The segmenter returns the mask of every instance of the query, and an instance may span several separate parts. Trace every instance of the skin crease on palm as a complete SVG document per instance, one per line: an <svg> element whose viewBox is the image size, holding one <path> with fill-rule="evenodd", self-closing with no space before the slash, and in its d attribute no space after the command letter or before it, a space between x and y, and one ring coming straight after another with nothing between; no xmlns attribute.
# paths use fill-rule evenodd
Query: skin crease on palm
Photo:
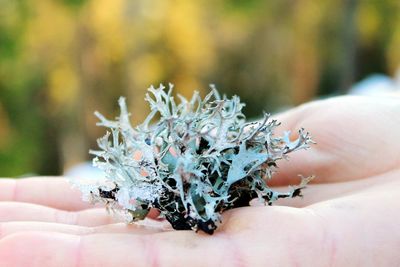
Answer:
<svg viewBox="0 0 400 267"><path fill-rule="evenodd" d="M303 192L304 197L282 201L273 206L256 206L234 209L223 214L223 223L213 236L191 231L173 231L165 227L165 223L148 219L148 226L128 225L117 223L100 207L93 207L81 201L79 192L72 190L65 178L0 179L0 266L12 267L17 266L43 267L134 266L400 266L400 151L399 147L400 127L400 98L339 97L326 100L312 102L276 116L282 123L281 130L303 127L312 134L317 144L306 151L298 151L291 156L289 161L281 161L278 172L269 184L283 190L290 184L298 183L298 174L317 176Z"/></svg>

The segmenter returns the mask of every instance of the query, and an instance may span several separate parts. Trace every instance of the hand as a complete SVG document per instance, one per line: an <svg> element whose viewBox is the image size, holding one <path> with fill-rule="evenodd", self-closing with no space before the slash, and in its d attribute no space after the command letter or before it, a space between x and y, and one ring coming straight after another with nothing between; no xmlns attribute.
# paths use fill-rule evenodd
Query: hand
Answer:
<svg viewBox="0 0 400 267"><path fill-rule="evenodd" d="M285 186L298 182L297 174L316 175L314 183L305 189L303 198L285 200L278 204L291 206L246 207L229 211L223 214L223 223L212 236L190 231L163 230L164 224L154 222L155 226L138 226L115 223L103 208L91 207L81 202L79 194L63 178L35 178L18 180L0 179L0 266L58 266L173 266L394 266L400 264L400 196L400 144L400 99L382 99L358 97L339 97L306 104L277 116L284 129L303 127L313 135L317 144L309 150L294 153L289 162L280 162L278 173L271 182L276 186Z"/></svg>

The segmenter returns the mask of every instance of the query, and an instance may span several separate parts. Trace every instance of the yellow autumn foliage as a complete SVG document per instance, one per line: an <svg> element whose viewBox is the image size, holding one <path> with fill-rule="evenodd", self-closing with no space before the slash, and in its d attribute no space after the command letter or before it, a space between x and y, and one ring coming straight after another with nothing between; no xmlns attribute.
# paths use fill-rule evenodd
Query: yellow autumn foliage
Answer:
<svg viewBox="0 0 400 267"><path fill-rule="evenodd" d="M400 64L400 5L398 1L384 0L358 1L274 1L252 0L244 1L212 0L198 1L175 0L33 0L1 1L0 16L0 175L19 175L29 172L44 174L56 174L80 160L88 159L87 150L95 145L95 139L102 134L102 129L95 127L94 109L110 116L116 115L116 101L121 94L128 98L133 123L141 122L148 111L143 100L146 89L152 84L174 82L177 92L189 97L195 89L205 94L209 84L214 82L223 93L240 95L248 105L245 111L249 116L260 114L262 109L272 111L284 106L299 104L326 93L345 92L351 84L374 72L383 72L394 76Z"/></svg>

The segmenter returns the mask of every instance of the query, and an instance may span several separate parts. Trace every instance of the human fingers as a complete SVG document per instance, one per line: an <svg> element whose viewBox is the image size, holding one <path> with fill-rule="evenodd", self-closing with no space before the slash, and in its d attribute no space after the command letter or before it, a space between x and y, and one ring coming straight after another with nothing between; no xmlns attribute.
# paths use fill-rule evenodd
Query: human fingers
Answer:
<svg viewBox="0 0 400 267"><path fill-rule="evenodd" d="M398 194L400 187L400 183L399 179L393 179L392 182L367 188L356 193L313 204L306 208L314 214L316 218L324 228L327 234L327 238L332 244L332 248L334 252L332 256L332 262L339 266L349 265L350 260L356 263L355 265L384 266L396 266L400 261L400 256L398 252L400 245L400 216L398 211L400 210L400 198ZM398 172L395 177L398 178ZM364 265L360 263L364 261Z"/></svg>
<svg viewBox="0 0 400 267"><path fill-rule="evenodd" d="M0 241L0 265L11 266L66 266L147 266L151 265L180 266L218 266L222 265L259 266L284 266L303 265L307 266L350 265L383 264L391 267L396 261L396 255L386 255L397 247L391 243L387 245L391 246L389 251L372 252L373 245L361 255L357 251L359 243L365 238L357 236L358 240L343 240L337 239L337 233L321 222L321 218L306 209L298 209L282 207L268 207L266 208L255 208L260 216L256 218L251 218L252 208L243 208L231 212L227 227L222 231L218 231L212 236L207 236L189 231L180 231L138 236L122 234L99 234L79 236L69 234L28 232L11 235ZM255 219L252 224L244 222ZM388 242L387 235L381 239ZM350 256L346 249L355 254ZM358 231L363 228L358 225ZM21 251L25 252L22 258ZM57 253L53 252L57 247Z"/></svg>
<svg viewBox="0 0 400 267"><path fill-rule="evenodd" d="M5 201L10 202L20 202L36 204L43 206L46 206L61 210L72 211L77 211L91 208L102 207L100 204L92 205L81 200L81 193L76 189L71 187L71 185L65 177L34 177L33 178L15 179L5 179L7 178L0 179L0 203ZM154 219L158 217L159 213L156 209L151 209L147 217Z"/></svg>
<svg viewBox="0 0 400 267"><path fill-rule="evenodd" d="M400 177L400 169L398 169L390 172L367 178L359 180L352 180L345 182L330 183L318 184L310 184L305 187L302 191L302 197L278 199L273 205L281 205L300 208L309 206L314 204L320 202L336 198L345 196L359 192L366 189L385 184L390 183L396 179L396 175ZM274 187L274 190L281 192L289 191L289 188L281 186L282 187Z"/></svg>
<svg viewBox="0 0 400 267"><path fill-rule="evenodd" d="M33 232L20 233L8 236L0 241L0 265L11 266L64 266L143 266L222 266L264 266L266 262L271 265L292 265L294 261L306 263L316 262L314 257L325 249L318 246L318 250L309 249L304 250L298 245L302 242L309 242L310 246L316 246L321 238L320 232L304 218L303 213L297 209L282 207L272 207L268 209L263 209L266 213L262 220L255 220L253 224L243 224L244 221L250 219L244 215L251 215L250 209L244 209L227 213L227 224L225 228L211 236L190 231L172 231L147 235L107 234L98 234L79 236L68 234ZM24 257L20 257L20 251L25 251ZM57 254L53 252L57 247ZM314 232L305 230L314 229Z"/></svg>
<svg viewBox="0 0 400 267"><path fill-rule="evenodd" d="M115 233L138 234L149 234L164 231L170 229L164 222L156 222L153 220L147 220L140 224L130 224L120 223L90 227L85 226L64 224L48 222L22 221L4 222L0 223L0 240L10 235L25 232L45 232L60 233L76 235L87 235L101 233Z"/></svg>
<svg viewBox="0 0 400 267"><path fill-rule="evenodd" d="M292 129L295 134L296 129L303 127L312 134L313 138L317 143L308 150L297 151L289 155L289 161L283 160L278 162L278 168L276 176L271 180L270 185L277 185L296 183L298 174L312 174L316 176L313 183L337 182L364 178L391 170L400 164L400 150L392 144L397 142L400 132L400 98L384 98L354 97L348 96L346 97L339 97L308 103L282 114L278 114L275 118L282 123L281 129Z"/></svg>
<svg viewBox="0 0 400 267"><path fill-rule="evenodd" d="M0 266L18 267L19 266L45 266L50 267L55 266L60 267L79 266L83 267L88 266L142 266L170 264L171 260L160 262L159 256L160 252L155 246L153 242L154 238L147 236L140 238L125 234L101 234L82 236L69 234L36 232L25 232L7 236L0 241ZM181 250L177 249L169 256L179 258L186 258L190 255L184 254ZM195 263L195 258L191 260Z"/></svg>
<svg viewBox="0 0 400 267"><path fill-rule="evenodd" d="M82 210L94 207L86 202L82 201L79 190L72 188L70 183L65 178L57 177L34 177L32 178L10 179L0 178L0 201L11 201L32 203L52 207L58 209L70 211Z"/></svg>
<svg viewBox="0 0 400 267"><path fill-rule="evenodd" d="M117 222L112 215L108 214L106 210L102 208L90 209L78 211L66 211L30 203L14 202L0 202L0 222L21 221L30 221L51 222L76 225L89 226L94 226L110 224Z"/></svg>

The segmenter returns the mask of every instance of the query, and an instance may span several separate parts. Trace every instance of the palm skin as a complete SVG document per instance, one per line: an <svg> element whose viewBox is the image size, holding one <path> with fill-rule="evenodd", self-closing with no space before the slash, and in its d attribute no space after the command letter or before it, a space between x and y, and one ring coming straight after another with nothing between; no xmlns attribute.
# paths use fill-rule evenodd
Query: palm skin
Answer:
<svg viewBox="0 0 400 267"><path fill-rule="evenodd" d="M190 231L175 231L165 228L162 222L144 226L127 225L113 222L111 217L100 207L93 207L81 202L79 194L62 178L33 178L20 180L0 179L0 266L69 266L227 266L400 266L400 196L400 151L398 143L400 135L400 99L375 99L360 97L340 97L306 104L277 116L285 129L303 127L312 133L317 144L309 150L294 153L289 162L281 162L279 170L270 184L284 189L288 185L298 182L297 174L316 174L316 179L303 192L304 198L281 200L277 205L269 207L248 207L231 210L223 214L223 223L212 236Z"/></svg>

